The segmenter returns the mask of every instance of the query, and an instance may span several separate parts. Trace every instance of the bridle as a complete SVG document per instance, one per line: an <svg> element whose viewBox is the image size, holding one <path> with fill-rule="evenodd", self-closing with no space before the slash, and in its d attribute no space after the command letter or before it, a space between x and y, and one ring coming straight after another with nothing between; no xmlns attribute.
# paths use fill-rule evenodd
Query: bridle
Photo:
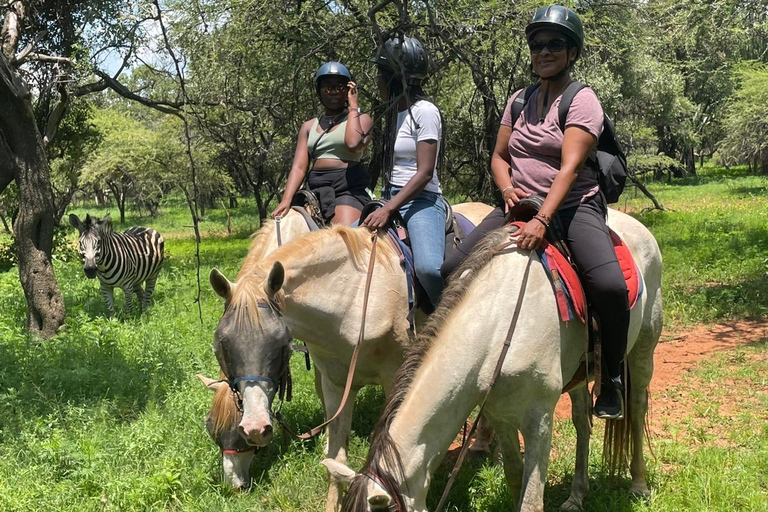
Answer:
<svg viewBox="0 0 768 512"><path fill-rule="evenodd" d="M527 260L518 295L515 308L506 337L487 391L484 396L479 409L477 417L473 423L469 433L466 438L470 440L476 429L488 398L500 373L514 333L518 319L522 310L522 304L529 275L531 264L535 251L531 250ZM465 442L462 447L454 467L451 472L435 512L440 512L445 504L447 500L448 495L462 465L470 444L469 442ZM491 249L496 255L510 246L517 243L516 236L518 233L510 233L511 240Z"/></svg>
<svg viewBox="0 0 768 512"><path fill-rule="evenodd" d="M384 489L393 501L387 508L388 512L406 512L406 509L400 493L393 489L374 471L371 469L366 469L362 471L361 475L369 479Z"/></svg>

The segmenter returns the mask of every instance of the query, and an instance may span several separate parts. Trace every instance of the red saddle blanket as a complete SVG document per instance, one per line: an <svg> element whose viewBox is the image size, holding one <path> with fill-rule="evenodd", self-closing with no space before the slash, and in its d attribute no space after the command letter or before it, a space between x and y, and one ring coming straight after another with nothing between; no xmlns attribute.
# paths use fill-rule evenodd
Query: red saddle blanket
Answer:
<svg viewBox="0 0 768 512"><path fill-rule="evenodd" d="M544 240L537 251L542 262L553 285L557 301L561 321L570 321L576 319L585 324L586 300L584 291L577 274L565 257L556 247ZM639 270L629 249L623 241L614 231L610 230L611 237L617 257L620 266L626 282L630 307L632 309L643 292ZM523 223L515 223L522 227Z"/></svg>

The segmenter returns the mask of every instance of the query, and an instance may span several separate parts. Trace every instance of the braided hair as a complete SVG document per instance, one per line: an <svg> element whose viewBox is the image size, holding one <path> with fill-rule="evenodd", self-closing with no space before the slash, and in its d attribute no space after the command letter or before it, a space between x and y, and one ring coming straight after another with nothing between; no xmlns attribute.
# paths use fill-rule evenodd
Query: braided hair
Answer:
<svg viewBox="0 0 768 512"><path fill-rule="evenodd" d="M417 102L423 100L434 104L433 100L425 92L421 86L420 81L410 80L405 80L401 77L396 76L392 71L379 65L379 71L388 85L388 99L385 104L385 125L383 133L383 159L382 163L385 180L385 189L389 189L394 166L394 150L398 129L398 102L404 96L407 103L409 115L413 116L410 107ZM444 160L445 130L442 114L440 111L440 118L443 134L440 141L439 155L436 167L442 168Z"/></svg>

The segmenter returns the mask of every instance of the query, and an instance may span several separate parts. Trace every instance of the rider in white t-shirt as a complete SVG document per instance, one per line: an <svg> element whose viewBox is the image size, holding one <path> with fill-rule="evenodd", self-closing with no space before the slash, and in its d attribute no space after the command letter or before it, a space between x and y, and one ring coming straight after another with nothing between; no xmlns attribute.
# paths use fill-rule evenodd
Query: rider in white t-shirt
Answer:
<svg viewBox="0 0 768 512"><path fill-rule="evenodd" d="M401 42L398 38L389 39L377 52L373 60L378 68L377 84L382 98L389 106L384 137L384 162L385 182L383 197L389 200L386 205L369 215L362 223L372 229L383 228L389 220L391 213L397 210L403 218L409 233L417 278L427 293L432 306L436 306L443 288L443 282L440 272L445 246L445 230L446 210L442 197L437 170L438 159L442 138L442 120L440 112L421 89L421 82L428 77L428 56L422 42L405 36Z"/></svg>

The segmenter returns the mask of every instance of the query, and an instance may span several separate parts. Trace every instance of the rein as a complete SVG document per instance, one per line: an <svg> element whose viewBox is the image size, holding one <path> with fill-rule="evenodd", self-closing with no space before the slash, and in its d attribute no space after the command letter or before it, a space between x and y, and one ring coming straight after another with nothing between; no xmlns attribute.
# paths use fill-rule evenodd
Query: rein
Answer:
<svg viewBox="0 0 768 512"><path fill-rule="evenodd" d="M530 251L521 283L516 305L507 335L500 354L488 389L484 396L477 416L466 439L471 439L476 429L488 398L501 371L505 357L509 349L514 331L522 309L522 302L528 279L534 251ZM448 481L437 506L434 512L440 512L445 504L449 493L455 481L459 470L463 463L469 447L469 442L463 443L463 445L456 463L449 476ZM517 242L514 239L493 248L492 251L497 254Z"/></svg>
<svg viewBox="0 0 768 512"><path fill-rule="evenodd" d="M312 438L319 434L323 428L336 419L341 413L347 402L351 388L359 353L364 337L365 326L368 301L374 266L378 236L376 232L372 236L372 243L370 259L365 284L361 326L358 341L354 348L346 381L344 392L337 410L330 419L304 433L298 435L292 432L283 421L278 411L275 416L282 428L290 435L295 438L302 440L307 440Z"/></svg>

